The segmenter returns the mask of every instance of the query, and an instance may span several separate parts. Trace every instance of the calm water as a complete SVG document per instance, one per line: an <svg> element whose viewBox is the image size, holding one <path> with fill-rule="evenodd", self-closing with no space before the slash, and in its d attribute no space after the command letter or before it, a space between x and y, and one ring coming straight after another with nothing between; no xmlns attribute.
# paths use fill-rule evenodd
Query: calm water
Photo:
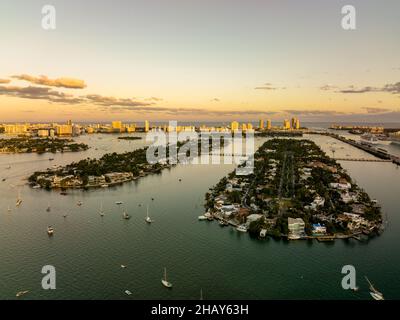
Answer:
<svg viewBox="0 0 400 320"><path fill-rule="evenodd" d="M367 275L388 299L400 299L400 252L397 246L400 240L400 213L398 212L400 169L390 163L367 163L341 162L353 178L382 204L389 223L383 235L364 244L353 240L336 242L331 244L304 241L292 242L270 240L256 241L230 228L221 228L217 223L199 222L196 217L203 213L204 193L221 178L233 169L233 165L180 165L159 175L148 176L138 181L105 190L81 191L77 190L64 197L57 192L29 189L23 180L32 172L56 164L63 164L90 156L99 156L105 152L130 150L144 146L144 141L118 141L115 136L81 136L77 140L88 143L92 148L86 152L77 154L37 155L0 155L0 178L8 178L0 184L0 299L13 299L19 290L31 290L26 299L198 299L201 287L206 299L370 299L363 275ZM334 147L336 156L371 157L361 151L327 137L309 136L329 154ZM341 289L341 269L346 263L356 266L359 292L349 292ZM55 265L57 272L57 290L45 291L41 289L41 267L48 264ZM173 290L165 290L160 282L164 265L168 270L169 279L174 285ZM152 225L145 224L146 204L150 205L150 216L156 220ZM15 208L15 200L20 190L23 201L21 208ZM55 226L54 238L47 237L46 229L48 225ZM97 212L102 201L106 215L102 219ZM127 221L121 218L123 208L133 217ZM128 289L134 294L129 297L123 293ZM114 201L123 201L125 205L118 207ZM50 213L45 211L49 202L52 209ZM83 201L83 206L77 207L77 201ZM129 268L121 269L120 264L125 264ZM56 159L52 162L47 161L50 156ZM9 205L13 212L6 212ZM69 214L64 220L62 214Z"/></svg>

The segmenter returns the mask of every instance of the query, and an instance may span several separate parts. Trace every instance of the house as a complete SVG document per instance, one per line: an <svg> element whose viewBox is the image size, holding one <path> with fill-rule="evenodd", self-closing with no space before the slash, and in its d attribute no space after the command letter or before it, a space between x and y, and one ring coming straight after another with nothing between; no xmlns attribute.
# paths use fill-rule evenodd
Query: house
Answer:
<svg viewBox="0 0 400 320"><path fill-rule="evenodd" d="M319 223L317 224L313 224L312 227L312 231L313 235L325 235L327 232L326 227L323 225Z"/></svg>
<svg viewBox="0 0 400 320"><path fill-rule="evenodd" d="M310 208L314 210L315 210L319 207L325 206L324 205L325 203L325 199L322 197L321 197L318 195L310 205Z"/></svg>
<svg viewBox="0 0 400 320"><path fill-rule="evenodd" d="M304 232L305 224L302 218L290 218L289 216L288 221L288 226L289 232L288 239L292 240L299 239L305 235L305 230Z"/></svg>

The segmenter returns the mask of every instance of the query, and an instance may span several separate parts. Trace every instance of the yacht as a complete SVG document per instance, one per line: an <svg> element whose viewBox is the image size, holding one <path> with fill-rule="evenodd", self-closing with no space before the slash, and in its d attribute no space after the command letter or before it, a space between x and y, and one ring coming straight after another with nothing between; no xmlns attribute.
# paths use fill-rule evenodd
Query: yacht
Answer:
<svg viewBox="0 0 400 320"><path fill-rule="evenodd" d="M46 209L46 212L50 212L51 210L50 204L48 202L48 205Z"/></svg>
<svg viewBox="0 0 400 320"><path fill-rule="evenodd" d="M127 220L131 218L129 214L125 213L127 212L125 210L123 213L123 217L126 221Z"/></svg>
<svg viewBox="0 0 400 320"><path fill-rule="evenodd" d="M202 216L198 216L198 220L203 221L203 220L207 220L207 217L204 215L200 215Z"/></svg>
<svg viewBox="0 0 400 320"><path fill-rule="evenodd" d="M116 201L115 204L117 205L121 205L124 203L121 201Z"/></svg>
<svg viewBox="0 0 400 320"><path fill-rule="evenodd" d="M77 206L82 206L83 204L83 202L82 201L78 201L77 204Z"/></svg>
<svg viewBox="0 0 400 320"><path fill-rule="evenodd" d="M7 211L10 212L11 212L11 209L9 205Z"/></svg>
<svg viewBox="0 0 400 320"><path fill-rule="evenodd" d="M247 227L244 225L239 225L236 229L237 231L242 232L247 232Z"/></svg>
<svg viewBox="0 0 400 320"><path fill-rule="evenodd" d="M370 295L374 298L372 299L379 300L384 300L383 294L377 290L369 280L367 277L365 277L369 285Z"/></svg>
<svg viewBox="0 0 400 320"><path fill-rule="evenodd" d="M167 288L172 288L172 283L168 282L167 279L167 275L166 268L164 268L164 277L165 278L161 279L162 284Z"/></svg>
<svg viewBox="0 0 400 320"><path fill-rule="evenodd" d="M47 231L48 235L51 236L54 234L54 229L50 226L48 226Z"/></svg>
<svg viewBox="0 0 400 320"><path fill-rule="evenodd" d="M400 131L397 132L388 134L390 135L389 136L391 143L395 144L400 145Z"/></svg>
<svg viewBox="0 0 400 320"><path fill-rule="evenodd" d="M149 217L148 208L149 208L147 205L147 215L145 219L146 222L150 224L151 223L154 221Z"/></svg>
<svg viewBox="0 0 400 320"><path fill-rule="evenodd" d="M132 295L132 292L128 290L125 290L125 294L130 295Z"/></svg>
<svg viewBox="0 0 400 320"><path fill-rule="evenodd" d="M379 143L379 141L376 136L370 133L366 133L360 136L362 144L363 142L367 144L374 145Z"/></svg>

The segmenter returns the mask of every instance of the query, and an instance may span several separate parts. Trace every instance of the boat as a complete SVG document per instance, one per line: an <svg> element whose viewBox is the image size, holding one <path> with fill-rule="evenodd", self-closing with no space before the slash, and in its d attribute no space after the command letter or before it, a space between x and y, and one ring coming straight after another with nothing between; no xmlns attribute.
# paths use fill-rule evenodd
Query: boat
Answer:
<svg viewBox="0 0 400 320"><path fill-rule="evenodd" d="M129 214L127 214L124 210L123 215L123 217L125 220L129 220L131 218Z"/></svg>
<svg viewBox="0 0 400 320"><path fill-rule="evenodd" d="M19 207L21 205L22 201L20 194L20 192L19 192L16 203L16 207Z"/></svg>
<svg viewBox="0 0 400 320"><path fill-rule="evenodd" d="M229 224L226 220L222 219L219 221L219 225L223 227L226 226L230 225Z"/></svg>
<svg viewBox="0 0 400 320"><path fill-rule="evenodd" d="M203 220L207 220L207 217L203 215L199 216L198 215L198 220L203 221Z"/></svg>
<svg viewBox="0 0 400 320"><path fill-rule="evenodd" d="M167 272L165 267L164 269L164 277L165 278L161 279L162 284L167 288L172 288L172 283L168 282L167 277Z"/></svg>
<svg viewBox="0 0 400 320"><path fill-rule="evenodd" d="M390 133L389 135L389 139L391 142L391 143L395 144L400 145L400 131L397 132L393 133Z"/></svg>
<svg viewBox="0 0 400 320"><path fill-rule="evenodd" d="M49 203L46 209L47 212L50 212L51 210L50 204Z"/></svg>
<svg viewBox="0 0 400 320"><path fill-rule="evenodd" d="M48 226L47 231L48 235L51 236L54 234L54 229L50 226Z"/></svg>
<svg viewBox="0 0 400 320"><path fill-rule="evenodd" d="M77 204L77 206L82 206L83 202L82 201L78 201Z"/></svg>
<svg viewBox="0 0 400 320"><path fill-rule="evenodd" d="M372 299L379 300L384 300L383 294L377 290L369 280L367 277L365 277L369 285L370 295L374 298Z"/></svg>
<svg viewBox="0 0 400 320"><path fill-rule="evenodd" d="M128 267L126 265L122 265L121 263L121 268L125 269L126 268Z"/></svg>
<svg viewBox="0 0 400 320"><path fill-rule="evenodd" d="M236 229L237 231L242 232L247 232L247 227L244 225L239 225Z"/></svg>
<svg viewBox="0 0 400 320"><path fill-rule="evenodd" d="M99 212L100 216L102 216L103 218L104 214L103 205L102 201L100 207Z"/></svg>
<svg viewBox="0 0 400 320"><path fill-rule="evenodd" d="M124 203L121 201L116 201L115 203L116 205L120 205Z"/></svg>
<svg viewBox="0 0 400 320"><path fill-rule="evenodd" d="M101 187L103 188L107 188L110 186L107 184L102 184Z"/></svg>
<svg viewBox="0 0 400 320"><path fill-rule="evenodd" d="M148 210L149 207L147 205L147 215L145 219L146 222L149 223L149 224L153 222L153 220L149 217Z"/></svg>
<svg viewBox="0 0 400 320"><path fill-rule="evenodd" d="M201 288L200 293L200 300L203 300L203 292Z"/></svg>
<svg viewBox="0 0 400 320"><path fill-rule="evenodd" d="M66 191L62 191L61 193L60 191L60 195L66 196L67 194L67 192Z"/></svg>
<svg viewBox="0 0 400 320"><path fill-rule="evenodd" d="M374 145L379 143L379 141L376 136L370 133L366 133L360 136L362 142L366 143L367 144Z"/></svg>
<svg viewBox="0 0 400 320"><path fill-rule="evenodd" d="M38 185L35 185L31 188L34 189L40 189L41 187L41 186L37 184Z"/></svg>
<svg viewBox="0 0 400 320"><path fill-rule="evenodd" d="M10 212L11 212L11 209L9 205L7 211Z"/></svg>
<svg viewBox="0 0 400 320"><path fill-rule="evenodd" d="M54 160L54 158L50 158L47 160L52 161Z"/></svg>
<svg viewBox="0 0 400 320"><path fill-rule="evenodd" d="M125 290L125 294L130 295L132 295L132 292L128 290Z"/></svg>
<svg viewBox="0 0 400 320"><path fill-rule="evenodd" d="M16 297L20 297L28 293L30 291L28 290L24 290L26 291L21 291L17 292Z"/></svg>

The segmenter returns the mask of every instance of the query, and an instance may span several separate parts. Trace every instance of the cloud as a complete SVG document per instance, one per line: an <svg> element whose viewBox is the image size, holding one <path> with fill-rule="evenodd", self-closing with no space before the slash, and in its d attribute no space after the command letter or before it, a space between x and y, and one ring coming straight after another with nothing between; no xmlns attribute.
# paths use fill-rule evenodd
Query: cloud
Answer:
<svg viewBox="0 0 400 320"><path fill-rule="evenodd" d="M144 100L148 101L152 101L156 102L163 101L163 99L161 98L155 97L151 97Z"/></svg>
<svg viewBox="0 0 400 320"><path fill-rule="evenodd" d="M337 89L337 87L332 85L326 84L328 85L324 85L319 88L320 90L327 91Z"/></svg>
<svg viewBox="0 0 400 320"><path fill-rule="evenodd" d="M117 106L132 107L136 107L149 106L154 104L152 103L139 101L128 98L123 98L107 97L96 94L91 94L93 95L88 95L84 96L85 102L92 103L96 105L107 106Z"/></svg>
<svg viewBox="0 0 400 320"><path fill-rule="evenodd" d="M1 79L0 77L0 84L6 84L10 83L10 80L8 79Z"/></svg>
<svg viewBox="0 0 400 320"><path fill-rule="evenodd" d="M325 111L319 110L311 110L307 109L303 110L291 109L285 109L287 110L283 110L283 112L294 115L301 116L326 116L339 115L346 114L346 113L333 110L323 110Z"/></svg>
<svg viewBox="0 0 400 320"><path fill-rule="evenodd" d="M390 112L392 110L385 108L369 107L363 107L362 109L366 110L367 112L367 113L371 114L382 113Z"/></svg>
<svg viewBox="0 0 400 320"><path fill-rule="evenodd" d="M286 89L286 87L275 87L270 83L265 83L264 85L253 88L256 90L271 90Z"/></svg>
<svg viewBox="0 0 400 320"><path fill-rule="evenodd" d="M50 102L66 104L77 104L82 102L81 98L74 97L74 96L53 90L49 88L29 86L28 87L8 86L0 86L0 95L4 95L13 97L17 97L27 99L38 99L47 100Z"/></svg>
<svg viewBox="0 0 400 320"><path fill-rule="evenodd" d="M54 79L50 79L46 76L43 75L39 77L30 76L30 75L23 74L21 75L15 75L11 77L20 80L27 81L34 84L47 86L54 87L58 87L78 89L82 89L86 87L86 83L82 80L70 78L66 78L66 77Z"/></svg>
<svg viewBox="0 0 400 320"><path fill-rule="evenodd" d="M329 85L325 85L319 88L322 90L338 90L334 92L346 94L359 94L373 92L384 92L396 94L400 94L400 82L396 82L398 83L391 84L387 84L381 87L377 87L367 86L359 88L358 88L353 85L351 85L346 88L340 89L334 86Z"/></svg>

